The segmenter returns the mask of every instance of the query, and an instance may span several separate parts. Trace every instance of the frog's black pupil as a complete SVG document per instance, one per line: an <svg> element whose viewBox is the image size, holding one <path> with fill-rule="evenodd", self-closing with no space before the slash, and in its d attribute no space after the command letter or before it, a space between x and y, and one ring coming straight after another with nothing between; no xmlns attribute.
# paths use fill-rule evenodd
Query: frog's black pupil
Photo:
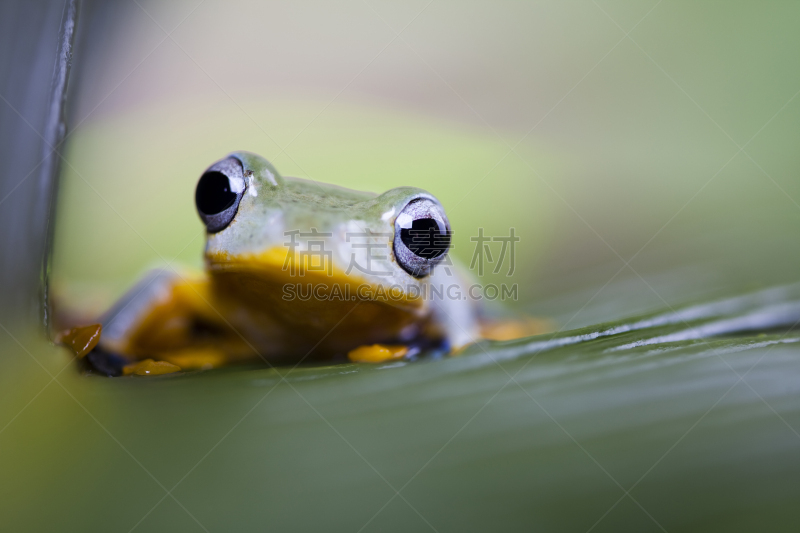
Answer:
<svg viewBox="0 0 800 533"><path fill-rule="evenodd" d="M447 252L450 242L450 236L448 230L443 224L436 220L431 218L422 218L413 221L411 228L401 228L401 239L408 249L418 256L428 259L433 259Z"/></svg>
<svg viewBox="0 0 800 533"><path fill-rule="evenodd" d="M199 211L204 214L209 215L217 214L231 207L236 202L237 194L231 191L229 178L221 172L215 171L210 171L203 174L198 183L196 191L196 204Z"/></svg>

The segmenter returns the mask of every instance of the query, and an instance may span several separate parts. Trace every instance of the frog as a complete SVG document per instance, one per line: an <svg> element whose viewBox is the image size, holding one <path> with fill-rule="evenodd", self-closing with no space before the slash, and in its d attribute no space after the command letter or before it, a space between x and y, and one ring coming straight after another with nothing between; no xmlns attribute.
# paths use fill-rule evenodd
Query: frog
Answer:
<svg viewBox="0 0 800 533"><path fill-rule="evenodd" d="M259 360L270 365L324 362L383 363L418 358L422 354L452 355L483 338L522 336L540 328L538 323L488 321L465 268L451 258L452 230L444 208L437 198L421 188L402 186L380 194L352 190L307 179L284 176L263 156L238 150L211 164L200 176L195 191L195 207L205 228L204 271L195 272L179 267L152 270L131 287L95 324L67 332L63 339L91 339L91 345L81 340L81 354L91 369L110 376L127 374L156 375Z"/></svg>

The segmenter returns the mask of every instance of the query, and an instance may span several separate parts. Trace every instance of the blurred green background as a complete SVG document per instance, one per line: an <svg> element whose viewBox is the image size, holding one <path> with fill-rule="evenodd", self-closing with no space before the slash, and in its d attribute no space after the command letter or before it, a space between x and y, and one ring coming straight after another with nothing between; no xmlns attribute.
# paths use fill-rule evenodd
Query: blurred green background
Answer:
<svg viewBox="0 0 800 533"><path fill-rule="evenodd" d="M216 3L127 4L120 15L126 23L86 54L86 81L74 102L76 131L71 137L60 205L54 274L56 282L109 282L118 293L152 261L173 260L197 265L203 240L191 197L196 179L209 162L233 150L248 149L270 158L282 173L378 192L400 185L422 186L443 200L456 232L455 255L469 262L478 226L493 236L514 227L521 238L516 279L530 311L567 318L628 261L669 302L742 283L794 280L799 255L791 239L800 222L797 144L800 76L796 63L798 7L792 3L561 2L454 3L424 2ZM615 280L630 279L629 291L641 293L641 309L664 304L627 266ZM673 284L676 265L693 273ZM576 293L565 308L548 300ZM615 300L614 294L603 290L599 301Z"/></svg>
<svg viewBox="0 0 800 533"><path fill-rule="evenodd" d="M469 263L478 227L498 236L513 226L520 237L514 278L490 274L483 280L520 284L519 310L552 319L565 330L674 308L798 280L800 216L800 61L799 4L788 2L303 2L219 2L126 3L81 20L95 39L84 48L58 208L53 279L55 292L77 307L102 308L149 267L171 261L199 267L204 234L193 204L194 184L209 163L234 150L252 150L270 159L282 173L377 192L402 184L425 188L441 199L456 232L454 255ZM614 353L600 341L543 355L529 346L501 365L492 363L493 346L454 360L381 368L355 366L296 370L281 384L279 371L238 369L153 380L108 380L77 376L63 352L22 333L4 364L0 443L1 509L10 530L221 530L450 531L791 530L798 517L789 504L799 493L798 352L791 344L761 345L758 337L717 340L712 347L691 343ZM759 364L750 388L736 384L736 370ZM34 355L52 374L64 370L55 382L30 358ZM147 512L180 480L174 495ZM507 379L519 369L519 386Z"/></svg>

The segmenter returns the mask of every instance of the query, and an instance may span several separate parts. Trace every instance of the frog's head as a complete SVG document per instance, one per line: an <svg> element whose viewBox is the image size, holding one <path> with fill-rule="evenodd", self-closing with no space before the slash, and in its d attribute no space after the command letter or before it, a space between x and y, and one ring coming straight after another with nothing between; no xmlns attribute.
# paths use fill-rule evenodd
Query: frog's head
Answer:
<svg viewBox="0 0 800 533"><path fill-rule="evenodd" d="M236 152L210 166L201 176L196 191L196 206L208 232L205 255L210 274L247 281L230 290L263 294L279 292L278 285L297 284L323 287L316 296L324 295L338 285L338 290L360 290L359 294L348 293L347 298L374 300L378 291L395 307L424 308L423 299L432 268L446 258L450 243L450 226L441 204L425 190L409 187L396 188L379 195L355 191L302 179L284 177L265 159L252 153Z"/></svg>

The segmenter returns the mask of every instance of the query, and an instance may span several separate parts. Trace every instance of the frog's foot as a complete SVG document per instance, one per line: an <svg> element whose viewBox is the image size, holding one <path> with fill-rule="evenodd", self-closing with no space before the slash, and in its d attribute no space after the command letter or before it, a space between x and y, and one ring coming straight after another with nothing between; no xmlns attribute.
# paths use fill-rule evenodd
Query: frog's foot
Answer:
<svg viewBox="0 0 800 533"><path fill-rule="evenodd" d="M480 326L481 334L482 338L490 340L502 341L537 335L549 332L554 330L554 326L552 322L548 320L529 317L514 319L499 319L495 320L487 319L482 320Z"/></svg>
<svg viewBox="0 0 800 533"><path fill-rule="evenodd" d="M92 371L111 377L134 375L146 376L159 375L190 370L205 370L224 366L227 361L223 351L211 348L189 348L154 355L154 358L149 358L142 360L133 359L96 349L86 356L85 360Z"/></svg>
<svg viewBox="0 0 800 533"><path fill-rule="evenodd" d="M372 345L364 345L348 352L348 357L350 361L360 363L380 363L388 361L401 359L409 353L409 347L402 345L388 345L374 344Z"/></svg>
<svg viewBox="0 0 800 533"><path fill-rule="evenodd" d="M109 377L115 377L132 373L151 374L144 366L138 371L140 363L119 354L108 352L97 346L101 335L102 327L99 323L87 326L80 326L60 332L54 339L57 344L67 347L93 372ZM149 358L147 361L154 362Z"/></svg>

